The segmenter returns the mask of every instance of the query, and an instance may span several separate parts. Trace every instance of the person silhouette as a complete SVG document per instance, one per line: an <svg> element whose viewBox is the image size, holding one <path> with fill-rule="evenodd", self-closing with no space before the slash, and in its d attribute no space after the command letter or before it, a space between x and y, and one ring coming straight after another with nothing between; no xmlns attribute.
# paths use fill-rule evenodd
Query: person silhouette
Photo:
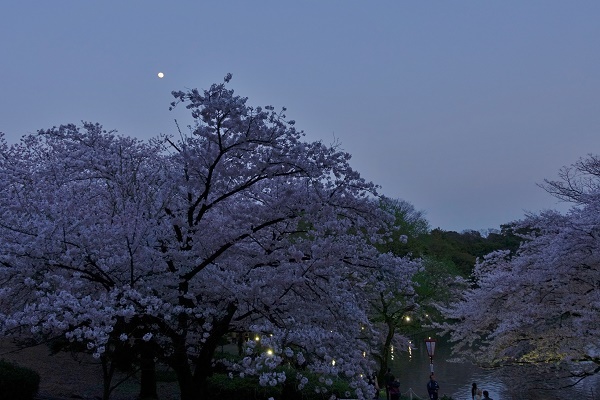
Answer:
<svg viewBox="0 0 600 400"><path fill-rule="evenodd" d="M427 389L430 400L437 400L438 398L439 389L439 385L435 378L433 371L430 375L430 379L428 383L427 384Z"/></svg>
<svg viewBox="0 0 600 400"><path fill-rule="evenodd" d="M392 372L390 368L388 368L386 374L384 375L384 379L386 395L386 400L390 400L390 392L391 386L395 379L395 377Z"/></svg>
<svg viewBox="0 0 600 400"><path fill-rule="evenodd" d="M390 385L390 400L400 400L400 394L401 396L400 389L400 383L398 379L396 378Z"/></svg>

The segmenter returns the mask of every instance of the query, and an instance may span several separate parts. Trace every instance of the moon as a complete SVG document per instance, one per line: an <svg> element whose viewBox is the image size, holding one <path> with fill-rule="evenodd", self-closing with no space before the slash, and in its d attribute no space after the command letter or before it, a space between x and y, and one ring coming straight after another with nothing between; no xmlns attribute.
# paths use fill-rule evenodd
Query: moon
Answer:
<svg viewBox="0 0 600 400"><path fill-rule="evenodd" d="M164 73L162 72L158 72L157 77L162 79L164 77Z"/></svg>

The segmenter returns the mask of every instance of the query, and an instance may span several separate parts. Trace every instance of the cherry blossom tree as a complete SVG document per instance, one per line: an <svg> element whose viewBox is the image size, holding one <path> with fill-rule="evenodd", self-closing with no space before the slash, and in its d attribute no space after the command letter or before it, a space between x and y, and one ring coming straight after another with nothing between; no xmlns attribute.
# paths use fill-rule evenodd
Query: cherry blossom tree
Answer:
<svg viewBox="0 0 600 400"><path fill-rule="evenodd" d="M251 107L226 86L227 81L203 91L174 92L174 107L184 103L195 120L178 140L167 136L145 142L104 131L98 124L66 125L24 137L18 145L1 145L0 256L1 303L0 325L3 331L45 337L60 335L86 348L105 365L105 399L110 393L111 361L119 351L134 351L150 365L156 358L172 367L178 377L182 400L206 398L206 379L213 372L215 350L228 332L252 331L263 336L260 346L249 346L246 360L236 367L240 373L257 375L263 385L305 380L301 375L287 376L273 369L281 365L294 365L332 376L340 375L355 382L355 395L361 399L368 389L360 376L372 367L367 355L371 338L364 337L364 329L372 330L366 311L367 288L380 269L395 270L400 280L414 266L395 257L381 257L374 245L385 239L385 222L389 217L374 202L377 189L349 166L350 155L318 142L306 143L292 121L272 107ZM327 392L327 378L321 390Z"/></svg>
<svg viewBox="0 0 600 400"><path fill-rule="evenodd" d="M379 381L383 381L393 349L407 349L411 341L404 335L402 330L407 324L406 318L413 316L419 307L416 291L415 275L422 270L422 259L411 259L406 250L407 244L419 235L426 233L428 229L428 224L424 217L422 212L416 211L413 205L401 199L391 199L381 195L379 202L379 206L394 217L388 223L386 230L390 233L391 240L377 246L382 253L379 259L380 266L375 274L376 279L372 281L367 290L367 303L369 307L369 317L375 328L377 335L371 346L371 354L377 364L376 370ZM398 262L389 262L393 259L401 261L402 268L398 268Z"/></svg>
<svg viewBox="0 0 600 400"><path fill-rule="evenodd" d="M380 258L381 266L376 273L377 278L369 287L367 291L368 295L369 315L371 321L374 325L375 332L379 333L372 342L371 353L377 362L378 378L382 382L391 356L391 350L392 346L397 349L405 349L409 347L409 339L402 334L402 327L419 306L415 290L414 275L422 269L421 260L412 260L408 257L402 258L402 268L397 268L398 262L390 262L389 257L393 258L392 254L382 254Z"/></svg>
<svg viewBox="0 0 600 400"><path fill-rule="evenodd" d="M105 381L104 398L108 398L114 367L110 362L110 349L125 346L127 334L135 331L136 323L124 324L136 315L135 305L148 308L151 297L141 295L140 291L155 286L163 269L162 253L155 246L160 231L170 228L161 222L160 210L164 208L163 185L167 180L166 171L156 158L161 149L159 142L143 143L134 139L115 136L114 132L104 132L99 125L86 124L81 129L73 125L64 126L24 137L20 144L2 147L1 186L1 231L0 274L3 284L0 292L1 320L4 331L20 333L26 328L35 338L42 339L61 336L88 350L102 361Z"/></svg>
<svg viewBox="0 0 600 400"><path fill-rule="evenodd" d="M597 321L600 310L600 218L600 158L591 156L561 171L562 181L547 181L542 187L563 200L573 201L577 204L565 215L552 211L546 211L526 218L515 223L513 228L521 233L523 241L516 254L512 255L508 251L493 252L477 263L475 270L476 285L465 293L462 301L444 310L446 316L455 322L445 326L456 343L455 352L487 365L512 365L563 366L568 369L570 377L583 378L600 372L600 326Z"/></svg>

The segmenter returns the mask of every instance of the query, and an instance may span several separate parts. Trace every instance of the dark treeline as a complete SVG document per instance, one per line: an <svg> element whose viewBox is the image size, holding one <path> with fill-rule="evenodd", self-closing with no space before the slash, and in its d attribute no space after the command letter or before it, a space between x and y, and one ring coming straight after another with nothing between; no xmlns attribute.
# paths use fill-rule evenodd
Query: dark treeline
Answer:
<svg viewBox="0 0 600 400"><path fill-rule="evenodd" d="M411 255L413 257L433 259L446 265L447 271L465 277L469 276L472 272L477 259L496 250L509 250L515 253L522 239L513 232L512 224L501 225L500 229L491 229L484 233L474 230L466 230L462 232L448 231L439 228L431 229L423 211L416 210L412 204L403 200L385 199L382 206L396 215L395 225L396 229L392 234L392 241L380 247L381 251L394 253L399 256ZM405 236L407 240L402 240L401 236Z"/></svg>
<svg viewBox="0 0 600 400"><path fill-rule="evenodd" d="M460 233L453 231L445 231L438 228L433 230L427 234L421 235L414 240L415 249L411 249L413 254L423 256L430 256L450 264L464 276L468 275L472 272L476 259L496 250L509 250L513 253L519 246L521 239L514 234L509 225L503 225L499 232L491 232L484 236L480 232L473 230L467 230Z"/></svg>

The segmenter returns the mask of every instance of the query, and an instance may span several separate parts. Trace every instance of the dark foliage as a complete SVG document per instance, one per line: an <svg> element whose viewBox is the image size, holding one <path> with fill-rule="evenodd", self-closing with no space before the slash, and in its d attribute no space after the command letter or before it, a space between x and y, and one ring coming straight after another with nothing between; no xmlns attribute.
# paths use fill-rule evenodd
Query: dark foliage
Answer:
<svg viewBox="0 0 600 400"><path fill-rule="evenodd" d="M4 360L0 360L0 399L23 400L30 400L35 397L39 389L40 377L38 373L28 368L22 367L10 362Z"/></svg>

